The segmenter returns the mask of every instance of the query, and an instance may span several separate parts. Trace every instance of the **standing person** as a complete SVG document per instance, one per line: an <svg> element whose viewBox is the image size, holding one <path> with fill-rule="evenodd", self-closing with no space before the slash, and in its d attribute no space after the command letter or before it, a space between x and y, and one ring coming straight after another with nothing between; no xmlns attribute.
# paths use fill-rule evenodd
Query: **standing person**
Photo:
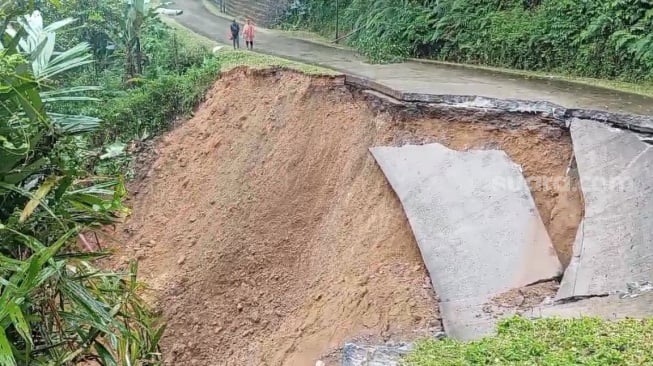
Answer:
<svg viewBox="0 0 653 366"><path fill-rule="evenodd" d="M233 42L233 45L234 49L239 48L239 41L240 27L236 20L237 19L234 19L230 27L230 38Z"/></svg>
<svg viewBox="0 0 653 366"><path fill-rule="evenodd" d="M247 19L246 24L244 27L243 31L243 35L245 39L246 45L247 48L253 50L253 44L254 40L255 30L254 26L250 19Z"/></svg>

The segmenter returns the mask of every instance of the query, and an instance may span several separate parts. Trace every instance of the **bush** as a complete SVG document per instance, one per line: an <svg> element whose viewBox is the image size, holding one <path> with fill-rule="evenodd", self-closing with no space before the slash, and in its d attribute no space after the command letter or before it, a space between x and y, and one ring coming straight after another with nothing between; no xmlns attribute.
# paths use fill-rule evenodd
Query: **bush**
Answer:
<svg viewBox="0 0 653 366"><path fill-rule="evenodd" d="M219 72L220 66L216 59L206 59L203 65L192 67L182 74L165 74L156 79L144 80L141 86L123 91L118 95L110 99L106 109L100 111L100 117L103 121L103 127L99 141L105 141L120 140L124 142L136 138L140 138L157 134L167 129L170 124L176 117L186 115L200 102L208 88L215 80Z"/></svg>
<svg viewBox="0 0 653 366"><path fill-rule="evenodd" d="M551 71L578 76L639 81L653 81L653 8L653 3L647 1L569 0L438 0L352 0L341 1L340 22L343 33L356 30L347 42L374 61L397 61L409 56L428 57L448 61L539 71ZM332 36L336 11L330 0L298 0L293 11L288 13L285 24L296 28L301 27Z"/></svg>
<svg viewBox="0 0 653 366"><path fill-rule="evenodd" d="M23 18L27 4L12 1L0 4L0 11L11 24L13 31L5 33L7 22L0 25L0 33L5 35L0 41L0 77L3 81L0 115L0 203L0 323L0 365L67 365L89 363L106 365L127 364L160 364L158 341L164 328L157 325L155 318L139 297L140 287L136 280L136 264L132 265L127 275L96 269L91 262L107 254L99 252L86 239L86 234L104 225L113 223L128 211L121 203L126 193L121 177L98 178L78 169L71 169L65 156L71 141L78 137L82 138L97 126L94 119L82 116L64 116L47 113L51 105L63 100L71 103L82 96L69 97L89 88L68 89L50 77L87 64L88 50L83 44L61 52L53 57L55 33L64 25L43 27L38 17ZM76 245L75 238L84 244Z"/></svg>
<svg viewBox="0 0 653 366"><path fill-rule="evenodd" d="M162 363L158 343L164 328L140 297L143 289L136 279L136 264L132 263L126 273L105 271L94 266L94 260L109 255L90 239L104 225L113 224L130 212L123 204L126 193L123 177L130 159L124 153L124 141L164 131L173 119L190 112L198 103L219 72L219 63L207 49L176 42L176 35L149 12L134 12L134 5L118 0L73 0L69 2L40 2L46 26L37 17L22 17L33 2L11 0L0 3L0 11L5 21L0 23L0 76L4 83L0 99L0 223L0 365L61 365L84 364L116 365L121 364L155 365ZM78 14L86 23L68 32L59 31L71 21L52 22ZM131 35L130 42L116 42L112 48L106 46L113 41L126 39ZM131 22L122 22L125 9ZM100 130L97 117L103 118ZM134 51L137 57L125 57Z"/></svg>

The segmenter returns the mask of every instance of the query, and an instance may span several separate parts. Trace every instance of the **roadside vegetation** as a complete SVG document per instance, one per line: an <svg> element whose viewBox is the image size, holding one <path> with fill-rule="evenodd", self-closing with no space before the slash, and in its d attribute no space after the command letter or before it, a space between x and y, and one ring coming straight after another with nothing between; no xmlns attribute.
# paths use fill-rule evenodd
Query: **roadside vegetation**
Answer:
<svg viewBox="0 0 653 366"><path fill-rule="evenodd" d="M120 272L107 271L97 266L97 260L108 255L97 240L103 226L114 223L130 213L122 201L126 195L125 177L131 175L128 143L146 139L168 128L171 121L192 111L219 73L219 60L206 48L178 42L174 31L160 22L143 1L128 3L121 0L82 0L39 2L12 0L0 4L0 201L0 365L71 365L86 362L105 365L153 365L161 362L158 343L165 329L141 297L144 289L136 280L137 266L134 262Z"/></svg>
<svg viewBox="0 0 653 366"><path fill-rule="evenodd" d="M531 321L518 317L500 321L498 335L473 342L468 343L451 340L426 340L418 344L415 350L405 360L406 366L436 366L493 365L540 365L555 366L588 365L600 366L607 365L653 365L653 350L650 346L653 341L653 320L639 320L629 319L613 322L590 318L572 320L552 319L543 319Z"/></svg>
<svg viewBox="0 0 653 366"><path fill-rule="evenodd" d="M131 148L169 129L174 121L192 113L221 71L241 64L256 66L282 66L302 69L300 64L244 52L212 52L213 42L191 34L168 19L164 22L156 14L154 7L143 1L109 0L91 0L47 1L11 0L0 3L0 271L0 365L71 365L85 363L107 365L157 365L163 360L157 345L166 328L141 297L146 289L137 281L137 263L133 262L119 272L105 270L96 263L109 255L104 244L112 239L103 234L102 228L121 220L131 212L122 202L127 195L125 184L133 175ZM305 70L321 74L321 69Z"/></svg>
<svg viewBox="0 0 653 366"><path fill-rule="evenodd" d="M645 1L607 0L594 1L512 0L507 1L487 0L339 0L340 35L351 33L346 42L376 62L394 62L410 57L420 57L452 62L483 65L521 70L542 71L574 76L649 83L653 82L653 35L650 31L653 27L653 4ZM307 29L332 38L335 32L336 2L320 0L295 0L281 27L285 29Z"/></svg>

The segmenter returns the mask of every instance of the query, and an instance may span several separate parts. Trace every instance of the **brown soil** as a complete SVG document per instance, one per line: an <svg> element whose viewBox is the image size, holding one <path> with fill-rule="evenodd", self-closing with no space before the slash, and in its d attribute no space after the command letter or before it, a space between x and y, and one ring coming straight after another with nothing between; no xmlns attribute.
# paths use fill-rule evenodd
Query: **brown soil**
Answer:
<svg viewBox="0 0 653 366"><path fill-rule="evenodd" d="M470 123L420 115L411 119L396 113L380 112L361 96L331 78L313 78L286 71L257 72L239 69L222 76L194 117L162 138L155 148L156 158L146 176L132 187L132 217L121 228L123 262L134 255L140 259L140 274L156 291L155 298L169 326L162 343L167 365L313 365L321 356L355 337L398 338L405 339L425 336L439 327L436 299L402 208L367 149L371 146L412 142L440 142L454 149L501 148L523 167L526 176L564 176L571 154L570 139L566 133L538 121L511 130L487 123ZM581 212L579 193L564 194L557 189L533 190L537 206L562 258L567 260Z"/></svg>
<svg viewBox="0 0 653 366"><path fill-rule="evenodd" d="M540 283L510 290L493 298L488 304L492 310L493 313L510 311L524 311L535 307L548 300L553 302L553 298L559 287L558 281L548 281Z"/></svg>

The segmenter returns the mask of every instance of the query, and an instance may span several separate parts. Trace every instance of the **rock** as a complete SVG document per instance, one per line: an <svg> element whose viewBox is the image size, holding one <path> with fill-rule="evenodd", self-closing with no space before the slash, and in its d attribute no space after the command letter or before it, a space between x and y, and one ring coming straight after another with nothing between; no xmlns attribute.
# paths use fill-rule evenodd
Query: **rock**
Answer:
<svg viewBox="0 0 653 366"><path fill-rule="evenodd" d="M189 221L190 223L194 223L197 219L194 217L190 218Z"/></svg>
<svg viewBox="0 0 653 366"><path fill-rule="evenodd" d="M180 265L184 263L186 258L185 256L182 256L178 259L177 264Z"/></svg>
<svg viewBox="0 0 653 366"><path fill-rule="evenodd" d="M242 304L238 303L237 305L237 309L240 313L243 309L243 308Z"/></svg>
<svg viewBox="0 0 653 366"><path fill-rule="evenodd" d="M151 240L150 239L149 244L152 246L156 245L156 241L155 240Z"/></svg>
<svg viewBox="0 0 653 366"><path fill-rule="evenodd" d="M320 360L318 360L317 362L316 360L315 366L325 366L325 365L324 361Z"/></svg>
<svg viewBox="0 0 653 366"><path fill-rule="evenodd" d="M260 322L260 317L258 313L254 313L253 315L252 313L251 320L254 324L255 322L255 324Z"/></svg>
<svg viewBox="0 0 653 366"><path fill-rule="evenodd" d="M351 343L347 343L343 348L343 353L342 366L397 366L401 364L402 357L408 353L412 349L412 345L408 344L400 344L391 346L381 345L360 345Z"/></svg>

